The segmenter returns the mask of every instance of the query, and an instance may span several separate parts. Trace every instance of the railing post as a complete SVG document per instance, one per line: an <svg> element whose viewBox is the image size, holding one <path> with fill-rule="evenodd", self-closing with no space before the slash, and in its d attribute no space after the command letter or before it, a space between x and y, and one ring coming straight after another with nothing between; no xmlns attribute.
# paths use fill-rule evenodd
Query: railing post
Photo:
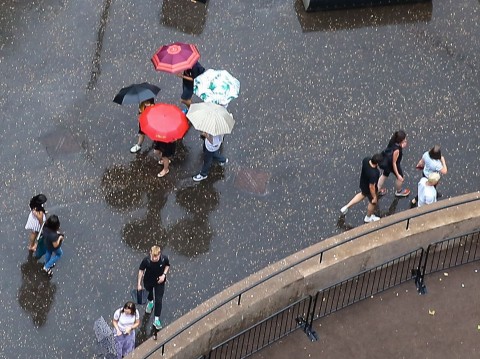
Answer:
<svg viewBox="0 0 480 359"><path fill-rule="evenodd" d="M419 262L417 268L412 269L412 275L415 279L415 283L417 290L420 295L423 295L427 293L427 289L424 280L425 274L426 262L428 257L428 253L430 246L427 249L427 254L425 254L425 251L422 247L422 250Z"/></svg>
<svg viewBox="0 0 480 359"><path fill-rule="evenodd" d="M310 294L309 298L309 302L307 311L306 316L306 318L300 317L296 318L296 322L302 327L304 332L309 338L312 342L317 341L318 337L316 333L312 328L314 313L315 304L312 309L312 306L313 298ZM315 298L315 302L316 304L316 299L318 296L318 292Z"/></svg>

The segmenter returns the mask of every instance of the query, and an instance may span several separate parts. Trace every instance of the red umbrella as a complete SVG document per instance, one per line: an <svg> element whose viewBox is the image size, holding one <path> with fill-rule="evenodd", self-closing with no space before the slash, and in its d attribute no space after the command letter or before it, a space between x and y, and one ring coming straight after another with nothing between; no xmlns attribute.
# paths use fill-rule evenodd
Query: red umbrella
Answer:
<svg viewBox="0 0 480 359"><path fill-rule="evenodd" d="M200 57L198 50L195 45L177 42L172 44L160 47L151 59L156 70L171 73L178 73L187 69L191 69Z"/></svg>
<svg viewBox="0 0 480 359"><path fill-rule="evenodd" d="M150 138L155 141L167 142L167 144L183 137L189 128L189 123L184 113L177 106L169 104L159 103L152 106L148 106L142 113L139 118L141 130Z"/></svg>

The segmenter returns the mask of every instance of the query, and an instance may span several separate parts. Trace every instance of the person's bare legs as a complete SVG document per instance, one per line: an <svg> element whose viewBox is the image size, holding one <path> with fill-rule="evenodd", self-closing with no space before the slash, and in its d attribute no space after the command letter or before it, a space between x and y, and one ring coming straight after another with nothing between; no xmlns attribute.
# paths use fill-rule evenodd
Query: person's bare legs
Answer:
<svg viewBox="0 0 480 359"><path fill-rule="evenodd" d="M345 207L348 208L349 208L354 205L362 201L365 197L363 194L363 193L360 192L356 194Z"/></svg>
<svg viewBox="0 0 480 359"><path fill-rule="evenodd" d="M141 146L142 145L144 141L145 135L141 134L139 134L138 137L137 145Z"/></svg>
<svg viewBox="0 0 480 359"><path fill-rule="evenodd" d="M398 192L398 193L402 191L403 181L402 181L397 178L395 182L396 191Z"/></svg>
<svg viewBox="0 0 480 359"><path fill-rule="evenodd" d="M29 239L29 244L28 249L31 251L35 251L37 246L36 245L36 239L38 235L38 233L36 232L30 232Z"/></svg>
<svg viewBox="0 0 480 359"><path fill-rule="evenodd" d="M183 103L187 108L187 110L190 106L192 102L192 100L191 99L185 100L186 99L181 99L181 103Z"/></svg>
<svg viewBox="0 0 480 359"><path fill-rule="evenodd" d="M379 179L378 182L377 186L378 188L379 193L381 189L383 189L384 184L386 180L389 177L387 177L382 174Z"/></svg>
<svg viewBox="0 0 480 359"><path fill-rule="evenodd" d="M367 207L367 216L369 216L369 217L374 214L376 207L376 205L372 204L369 200Z"/></svg>

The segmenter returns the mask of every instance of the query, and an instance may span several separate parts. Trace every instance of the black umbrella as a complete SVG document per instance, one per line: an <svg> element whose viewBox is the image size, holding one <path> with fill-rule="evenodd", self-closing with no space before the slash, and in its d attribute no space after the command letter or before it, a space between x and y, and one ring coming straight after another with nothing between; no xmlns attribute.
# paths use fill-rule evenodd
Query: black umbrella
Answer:
<svg viewBox="0 0 480 359"><path fill-rule="evenodd" d="M157 95L160 90L160 88L154 85L145 82L140 84L133 84L127 87L121 89L115 97L113 101L114 102L122 105L127 104L137 104L147 100L152 99Z"/></svg>

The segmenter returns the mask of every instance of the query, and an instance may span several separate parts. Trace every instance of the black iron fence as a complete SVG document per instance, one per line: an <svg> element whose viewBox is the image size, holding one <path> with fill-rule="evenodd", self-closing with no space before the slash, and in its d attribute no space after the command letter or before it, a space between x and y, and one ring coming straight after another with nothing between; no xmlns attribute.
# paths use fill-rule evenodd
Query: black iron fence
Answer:
<svg viewBox="0 0 480 359"><path fill-rule="evenodd" d="M242 359L248 357L301 327L311 340L316 340L317 335L313 330L313 322L367 298L404 283L414 278L420 294L426 293L424 279L427 274L480 260L480 230L472 233L430 244L425 251L423 247L398 257L317 292L315 296L308 296L254 325L212 349L204 358L209 359ZM418 287L418 281L423 284Z"/></svg>
<svg viewBox="0 0 480 359"><path fill-rule="evenodd" d="M419 213L414 213L387 224L383 224L373 227L369 230L364 232L360 235L354 236L343 241L337 243L301 259L276 272L269 275L243 289L242 291L227 298L221 303L214 306L198 317L190 323L169 337L163 340L145 355L143 359L149 358L155 354L156 357L159 354L163 356L165 354L166 348L178 336L208 316L234 300L240 305L243 295L251 290L275 277L300 264L317 257L320 263L323 261L324 255L338 247L366 235L400 223L405 223L405 230L408 230L411 221L424 215L448 208L454 207L473 202L480 201L480 198L469 198L462 201L452 203L437 209L433 209ZM421 288L425 288L423 279L427 265L410 269L410 278L414 278L420 292L422 293ZM314 318L312 311L304 318L299 318L300 321L295 329L303 328L310 337L316 336L311 331L311 318ZM475 243L475 259L478 256ZM316 303L311 303L312 308L316 306ZM244 358L252 354L245 354ZM475 237L478 241L478 232ZM408 275L407 272L402 272L404 275ZM352 296L352 300L358 297ZM368 271L379 271L374 269ZM246 330L245 332L252 329L253 327ZM412 255L409 253L404 256ZM465 258L471 258L471 255ZM441 271L441 268L436 269ZM373 275L373 272L368 275ZM228 341L222 344L225 345ZM398 257L396 260L400 260ZM363 275L367 275L365 272Z"/></svg>
<svg viewBox="0 0 480 359"><path fill-rule="evenodd" d="M311 311L312 299L311 295L304 298L290 305L286 308L265 319L221 344L213 348L206 357L209 359L236 359L245 358L257 352L296 330L306 324L306 319Z"/></svg>

